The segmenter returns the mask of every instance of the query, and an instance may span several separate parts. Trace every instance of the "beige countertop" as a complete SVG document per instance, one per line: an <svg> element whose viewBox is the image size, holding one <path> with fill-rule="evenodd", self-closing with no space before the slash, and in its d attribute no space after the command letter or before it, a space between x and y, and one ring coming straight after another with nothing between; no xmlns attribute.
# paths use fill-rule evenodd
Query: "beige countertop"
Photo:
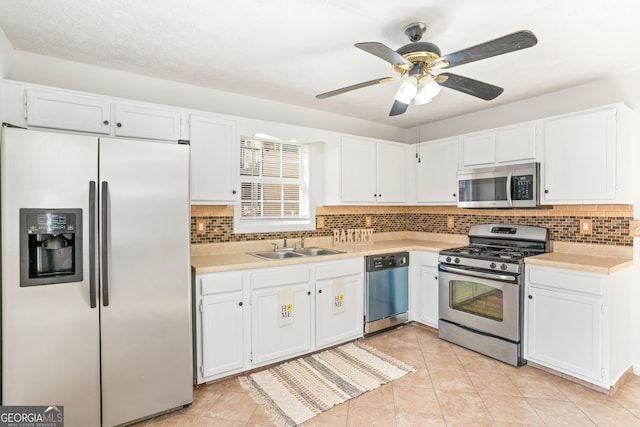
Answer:
<svg viewBox="0 0 640 427"><path fill-rule="evenodd" d="M437 252L441 250L466 244L466 236L453 238L446 236L442 237L438 235L421 238L412 235L408 236L377 241L371 244L359 244L333 246L330 241L307 244L306 247L317 246L330 248L344 252L339 254L293 258L278 260L263 260L246 253L264 250L261 246L251 250L244 246L241 251L226 253L215 252L205 253L203 249L196 250L192 249L191 264L195 269L196 274L268 267L299 264L343 259L358 256L364 256L401 251L420 250Z"/></svg>
<svg viewBox="0 0 640 427"><path fill-rule="evenodd" d="M588 255L571 253L552 252L536 256L525 258L525 264L534 265L546 266L606 274L611 274L633 265L633 259L613 257Z"/></svg>
<svg viewBox="0 0 640 427"><path fill-rule="evenodd" d="M344 259L356 256L366 256L392 252L418 250L437 252L444 249L465 245L469 242L465 236L447 235L432 233L408 233L388 233L377 237L373 244L336 245L328 238L308 239L306 247L316 246L334 249L344 252L339 254L285 259L281 260L263 260L246 253L269 250L269 242L251 242L232 244L193 245L191 252L191 264L197 274L240 270L289 265ZM606 274L610 274L633 265L633 247L617 247L601 245L578 244L553 242L552 252L524 259L526 264L546 266Z"/></svg>

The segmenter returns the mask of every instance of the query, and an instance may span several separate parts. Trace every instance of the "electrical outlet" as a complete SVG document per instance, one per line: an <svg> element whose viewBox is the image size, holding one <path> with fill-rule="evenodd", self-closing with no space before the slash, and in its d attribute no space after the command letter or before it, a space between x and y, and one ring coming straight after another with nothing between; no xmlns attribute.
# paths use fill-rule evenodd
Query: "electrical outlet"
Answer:
<svg viewBox="0 0 640 427"><path fill-rule="evenodd" d="M199 234L206 234L206 221L203 219L199 219L197 220L196 221L196 233Z"/></svg>
<svg viewBox="0 0 640 427"><path fill-rule="evenodd" d="M371 217L367 216L366 218L365 216L365 227L370 228L372 224L372 220Z"/></svg>
<svg viewBox="0 0 640 427"><path fill-rule="evenodd" d="M454 228L455 222L454 216L448 216L447 219L447 227L450 228Z"/></svg>
<svg viewBox="0 0 640 427"><path fill-rule="evenodd" d="M324 228L324 218L323 216L319 216L317 217L316 218L316 228L319 229Z"/></svg>
<svg viewBox="0 0 640 427"><path fill-rule="evenodd" d="M580 233L583 234L591 234L592 232L592 220L590 219L580 219Z"/></svg>

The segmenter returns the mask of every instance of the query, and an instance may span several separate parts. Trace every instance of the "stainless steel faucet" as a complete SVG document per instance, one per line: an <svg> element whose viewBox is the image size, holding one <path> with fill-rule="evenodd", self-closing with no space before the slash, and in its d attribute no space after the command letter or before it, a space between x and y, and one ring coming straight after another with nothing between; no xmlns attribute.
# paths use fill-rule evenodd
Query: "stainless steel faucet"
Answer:
<svg viewBox="0 0 640 427"><path fill-rule="evenodd" d="M273 245L273 250L276 251L278 250L278 244L273 242L271 242L272 247Z"/></svg>
<svg viewBox="0 0 640 427"><path fill-rule="evenodd" d="M286 249L287 247L287 240L286 236L283 240L283 249Z"/></svg>
<svg viewBox="0 0 640 427"><path fill-rule="evenodd" d="M301 237L301 242L300 240L301 248L302 249L304 249L304 245L305 239L304 235L302 236Z"/></svg>

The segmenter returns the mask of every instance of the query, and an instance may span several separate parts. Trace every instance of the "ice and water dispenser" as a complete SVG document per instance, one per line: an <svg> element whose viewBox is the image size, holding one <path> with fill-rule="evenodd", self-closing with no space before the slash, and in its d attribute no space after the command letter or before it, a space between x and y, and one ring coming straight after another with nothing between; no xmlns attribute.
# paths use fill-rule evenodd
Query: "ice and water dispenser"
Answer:
<svg viewBox="0 0 640 427"><path fill-rule="evenodd" d="M23 287L82 281L82 209L32 209L22 208L20 212L20 286Z"/></svg>

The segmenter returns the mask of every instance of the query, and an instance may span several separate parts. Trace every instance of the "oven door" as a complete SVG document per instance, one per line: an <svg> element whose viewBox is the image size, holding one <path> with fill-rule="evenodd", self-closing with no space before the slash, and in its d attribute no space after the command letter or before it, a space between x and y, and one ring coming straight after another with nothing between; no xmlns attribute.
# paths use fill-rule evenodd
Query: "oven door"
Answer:
<svg viewBox="0 0 640 427"><path fill-rule="evenodd" d="M518 283L519 275L504 273L488 273L472 271L461 268L439 265L439 310L440 318L469 329L507 339L514 342L520 342L520 323L521 287Z"/></svg>

